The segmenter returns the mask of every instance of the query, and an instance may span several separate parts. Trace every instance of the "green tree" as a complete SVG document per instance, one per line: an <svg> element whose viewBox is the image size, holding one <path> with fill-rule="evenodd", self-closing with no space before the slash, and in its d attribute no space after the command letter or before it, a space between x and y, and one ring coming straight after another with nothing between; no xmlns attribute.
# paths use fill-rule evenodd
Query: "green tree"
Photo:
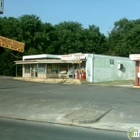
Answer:
<svg viewBox="0 0 140 140"><path fill-rule="evenodd" d="M83 33L82 38L84 49L84 53L93 53L100 54L104 54L106 53L108 49L106 45L106 38L104 34L100 33L99 27L97 27L94 25L90 25L88 29L84 29L82 35Z"/></svg>
<svg viewBox="0 0 140 140"><path fill-rule="evenodd" d="M54 26L49 23L42 23L42 22L38 16L34 15L24 15L18 18L10 17L1 17L0 20L0 31L1 29L0 35L26 43L25 44L25 49L24 53L22 53L4 48L0 48L0 74L7 75L14 75L15 73L15 67L14 60L20 59L24 55L29 55L46 53L53 54L65 54L78 52L87 53L92 53L105 54L108 48L107 47L106 42L106 38L103 33L102 35L100 32L99 28L94 25L90 25L88 29L84 29L81 23L69 21L70 22L62 22Z"/></svg>
<svg viewBox="0 0 140 140"><path fill-rule="evenodd" d="M80 39L81 37L81 33L83 29L81 24L77 22L63 22L59 24L54 26L55 28L54 35L55 37L54 44L53 44L55 48L55 53L62 54L72 53L81 51L82 47L82 44Z"/></svg>
<svg viewBox="0 0 140 140"><path fill-rule="evenodd" d="M25 47L25 54L38 54L43 52L42 48L44 44L43 45L42 41L44 37L43 32L44 34L43 29L43 24L39 18L40 17L38 17L34 15L24 15L20 17L19 18L19 37L20 41L25 42L26 46Z"/></svg>
<svg viewBox="0 0 140 140"><path fill-rule="evenodd" d="M113 55L121 56L125 56L127 57L132 53L140 53L140 19L134 20L129 20L125 18L122 19L114 23L114 27L110 33L109 32L108 43L109 49L108 54Z"/></svg>

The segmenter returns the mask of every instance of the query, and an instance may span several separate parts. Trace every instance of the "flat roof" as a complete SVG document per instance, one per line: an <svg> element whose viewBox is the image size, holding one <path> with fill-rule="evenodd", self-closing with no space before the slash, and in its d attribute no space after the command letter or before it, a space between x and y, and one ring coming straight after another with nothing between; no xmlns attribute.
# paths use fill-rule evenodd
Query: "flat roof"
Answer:
<svg viewBox="0 0 140 140"><path fill-rule="evenodd" d="M85 60L63 60L53 59L50 59L46 60L23 60L13 61L17 64L31 64L44 63L77 63L81 61L87 61Z"/></svg>
<svg viewBox="0 0 140 140"><path fill-rule="evenodd" d="M23 56L23 60L32 59L46 58L61 58L61 56L59 55L45 54L41 54L37 55L31 55Z"/></svg>

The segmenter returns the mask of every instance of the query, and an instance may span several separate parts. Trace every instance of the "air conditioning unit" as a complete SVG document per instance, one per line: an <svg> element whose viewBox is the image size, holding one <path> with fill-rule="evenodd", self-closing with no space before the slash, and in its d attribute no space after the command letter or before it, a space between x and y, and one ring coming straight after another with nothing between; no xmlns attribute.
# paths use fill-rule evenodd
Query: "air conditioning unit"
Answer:
<svg viewBox="0 0 140 140"><path fill-rule="evenodd" d="M123 64L118 64L118 68L119 70L123 69Z"/></svg>

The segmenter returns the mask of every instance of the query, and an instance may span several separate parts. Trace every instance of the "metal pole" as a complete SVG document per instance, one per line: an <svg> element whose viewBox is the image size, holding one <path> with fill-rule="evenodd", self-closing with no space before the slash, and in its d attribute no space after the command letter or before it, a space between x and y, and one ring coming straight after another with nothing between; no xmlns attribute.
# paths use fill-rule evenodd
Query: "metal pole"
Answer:
<svg viewBox="0 0 140 140"><path fill-rule="evenodd" d="M74 72L75 74L74 67L74 63L73 66L72 70L73 70L72 78L74 78Z"/></svg>
<svg viewBox="0 0 140 140"><path fill-rule="evenodd" d="M139 61L136 61L136 69L135 82L135 86L139 86L139 79L137 74L139 71Z"/></svg>
<svg viewBox="0 0 140 140"><path fill-rule="evenodd" d="M16 65L16 78L17 76L17 63Z"/></svg>

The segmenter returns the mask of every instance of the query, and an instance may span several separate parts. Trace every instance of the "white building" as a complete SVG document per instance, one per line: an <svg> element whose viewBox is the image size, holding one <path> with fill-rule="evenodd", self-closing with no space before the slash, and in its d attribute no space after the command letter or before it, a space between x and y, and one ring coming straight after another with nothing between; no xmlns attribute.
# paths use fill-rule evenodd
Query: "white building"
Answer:
<svg viewBox="0 0 140 140"><path fill-rule="evenodd" d="M22 71L22 75L23 77L42 78L61 78L62 76L66 78L79 78L81 77L80 73L78 77L76 76L75 71L75 70L79 70L79 73L84 72L85 72L86 76L85 76L87 81L92 82L112 81L115 80L134 80L135 76L135 62L129 60L131 59L123 57L108 56L102 55L90 54L74 53L76 54L60 55L53 55L47 54L35 55L23 56L23 60L19 61L15 61L16 64L22 64L23 66Z"/></svg>

